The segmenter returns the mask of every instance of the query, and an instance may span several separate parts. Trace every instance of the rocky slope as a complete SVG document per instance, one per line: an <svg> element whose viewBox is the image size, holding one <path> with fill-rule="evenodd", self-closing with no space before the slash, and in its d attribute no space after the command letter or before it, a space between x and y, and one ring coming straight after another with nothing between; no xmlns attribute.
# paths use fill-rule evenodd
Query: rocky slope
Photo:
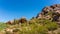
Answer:
<svg viewBox="0 0 60 34"><path fill-rule="evenodd" d="M43 18L48 19L52 21L56 21L59 25L60 23L60 4L54 4L56 5L49 6L42 9L42 12L38 14L36 18L39 18L37 19Z"/></svg>
<svg viewBox="0 0 60 34"><path fill-rule="evenodd" d="M56 5L49 6L42 9L42 12L37 15L36 17L31 17L33 18L29 20L25 19L27 18L15 19L11 21L6 22L5 25L3 24L2 27L4 25L5 28L2 28L4 29L0 31L0 34L60 34L60 4L56 4Z"/></svg>

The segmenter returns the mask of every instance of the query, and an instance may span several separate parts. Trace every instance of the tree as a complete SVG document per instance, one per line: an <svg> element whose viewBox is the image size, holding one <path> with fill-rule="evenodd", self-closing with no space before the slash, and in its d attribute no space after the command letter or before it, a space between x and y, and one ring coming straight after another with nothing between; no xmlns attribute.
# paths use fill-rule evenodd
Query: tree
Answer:
<svg viewBox="0 0 60 34"><path fill-rule="evenodd" d="M19 24L18 20L14 19L14 24Z"/></svg>

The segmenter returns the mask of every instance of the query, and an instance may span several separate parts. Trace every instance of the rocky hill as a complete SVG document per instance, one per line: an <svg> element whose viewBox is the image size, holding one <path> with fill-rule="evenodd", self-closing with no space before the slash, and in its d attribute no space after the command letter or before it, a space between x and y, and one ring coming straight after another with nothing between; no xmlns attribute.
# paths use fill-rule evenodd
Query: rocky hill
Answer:
<svg viewBox="0 0 60 34"><path fill-rule="evenodd" d="M39 13L36 17L32 17L30 20L28 20L25 18L16 19L9 21L8 21L5 23L0 24L0 34L60 34L60 4L54 4L56 5L49 6L42 9L41 13Z"/></svg>
<svg viewBox="0 0 60 34"><path fill-rule="evenodd" d="M56 5L48 6L42 9L42 12L38 14L36 18L40 19L41 18L50 19L48 20L55 21L59 24L60 24L60 4L54 4Z"/></svg>

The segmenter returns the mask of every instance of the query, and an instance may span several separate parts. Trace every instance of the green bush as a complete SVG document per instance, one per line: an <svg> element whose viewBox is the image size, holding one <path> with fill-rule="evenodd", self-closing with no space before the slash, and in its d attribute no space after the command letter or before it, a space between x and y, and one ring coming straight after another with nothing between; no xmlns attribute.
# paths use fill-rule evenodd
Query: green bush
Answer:
<svg viewBox="0 0 60 34"><path fill-rule="evenodd" d="M28 26L25 28L23 27L21 32L20 30L20 34L47 34L48 29L44 26L38 25L40 26L36 25L31 25L33 26ZM27 31L26 29L27 27Z"/></svg>
<svg viewBox="0 0 60 34"><path fill-rule="evenodd" d="M19 24L18 20L14 19L14 24Z"/></svg>
<svg viewBox="0 0 60 34"><path fill-rule="evenodd" d="M54 30L58 28L58 26L55 22L51 22L51 23L45 25L48 29L49 30L53 31Z"/></svg>
<svg viewBox="0 0 60 34"><path fill-rule="evenodd" d="M46 27L44 26L39 26L36 28L37 34L47 34L47 30L48 31Z"/></svg>
<svg viewBox="0 0 60 34"><path fill-rule="evenodd" d="M0 31L6 28L8 26L4 23L0 23Z"/></svg>

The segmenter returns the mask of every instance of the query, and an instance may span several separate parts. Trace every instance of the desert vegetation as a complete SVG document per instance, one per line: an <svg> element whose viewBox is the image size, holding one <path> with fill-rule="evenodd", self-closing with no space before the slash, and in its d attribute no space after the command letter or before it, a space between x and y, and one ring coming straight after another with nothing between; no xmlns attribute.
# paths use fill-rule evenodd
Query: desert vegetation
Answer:
<svg viewBox="0 0 60 34"><path fill-rule="evenodd" d="M58 9L59 8L58 6L60 6L60 5L53 5L54 6L46 7L42 10L42 12L37 15L37 17L33 17L29 20L25 18L15 19L14 20L8 21L6 23L0 22L0 34L60 34L60 13L56 12ZM58 8L56 8L57 6Z"/></svg>
<svg viewBox="0 0 60 34"><path fill-rule="evenodd" d="M27 19L23 18L23 20L21 23L21 21L19 21L22 20L21 18L20 20L15 20L14 19L12 25L10 22L4 23L1 24L0 27L1 25L0 31L4 33L5 34L49 34L49 32L50 30L52 34L53 31L53 34L55 29L56 31L59 27L57 26L59 25L55 23L57 22L53 22L49 20L45 19L40 19L34 18L28 21Z"/></svg>

